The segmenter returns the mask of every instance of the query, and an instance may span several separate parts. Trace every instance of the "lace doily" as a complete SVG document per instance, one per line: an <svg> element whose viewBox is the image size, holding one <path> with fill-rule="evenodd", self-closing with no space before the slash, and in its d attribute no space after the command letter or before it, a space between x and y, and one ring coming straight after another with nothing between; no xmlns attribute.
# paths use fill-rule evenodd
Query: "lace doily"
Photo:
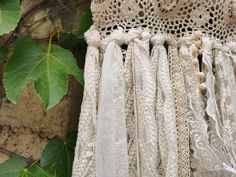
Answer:
<svg viewBox="0 0 236 177"><path fill-rule="evenodd" d="M194 31L201 31L211 37L216 38L222 41L228 41L236 38L236 4L235 0L92 0L91 8L93 15L94 24L98 27L103 37L108 35L119 26L123 28L126 32L133 28L140 28L144 29L148 28L152 34L168 34L177 37L185 36L192 33Z"/></svg>

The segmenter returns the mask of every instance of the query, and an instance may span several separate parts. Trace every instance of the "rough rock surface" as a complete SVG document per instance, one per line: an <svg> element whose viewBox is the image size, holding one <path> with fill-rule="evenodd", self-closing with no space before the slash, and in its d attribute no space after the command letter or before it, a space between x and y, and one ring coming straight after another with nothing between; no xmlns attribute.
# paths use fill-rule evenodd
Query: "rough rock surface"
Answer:
<svg viewBox="0 0 236 177"><path fill-rule="evenodd" d="M40 137L37 133L33 132L30 128L18 127L20 128L12 128L9 126L1 126L0 129L0 148L1 146L0 153L0 163L4 161L14 154L37 160L40 156L43 149L47 143L48 139ZM13 154L7 153L2 148L6 149L8 151L13 153Z"/></svg>
<svg viewBox="0 0 236 177"><path fill-rule="evenodd" d="M41 136L51 138L55 136L59 136L62 137L66 134L71 115L71 98L70 93L66 96L64 98L60 103L50 110L46 110L41 100L37 97L33 88L30 84L23 92L20 99L17 104L10 103L5 97L2 101L2 104L0 110L0 125L9 125L12 127L29 127L35 132L41 135Z"/></svg>

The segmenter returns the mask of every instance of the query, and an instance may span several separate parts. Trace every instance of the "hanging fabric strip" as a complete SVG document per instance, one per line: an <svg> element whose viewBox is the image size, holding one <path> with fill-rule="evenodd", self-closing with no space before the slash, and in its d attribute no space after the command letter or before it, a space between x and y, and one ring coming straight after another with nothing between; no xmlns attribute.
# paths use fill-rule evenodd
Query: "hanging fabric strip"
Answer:
<svg viewBox="0 0 236 177"><path fill-rule="evenodd" d="M158 172L161 177L167 176L165 174L166 170L166 166L168 150L168 141L166 133L167 133L165 127L164 114L163 109L164 111L164 95L162 94L162 90L160 81L161 75L159 62L160 64L160 56L163 56L163 52L165 53L164 41L164 37L158 36L154 36L151 40L153 47L151 55L152 68L154 75L156 79L156 84L157 88L156 93L156 114L158 133L158 145L159 149L158 156Z"/></svg>
<svg viewBox="0 0 236 177"><path fill-rule="evenodd" d="M190 47L191 43L192 42L190 38L182 38L179 42L180 44L179 55L182 60L183 64L183 68L185 81L186 93L187 91L188 110L187 114L189 126L190 136L190 140L192 153L191 160L191 167L194 171L193 170L194 176L198 176L207 177L201 175L201 172L210 171L216 168L219 168L220 160L216 157L215 157L214 153L209 144L208 138L207 127L207 123L204 118L204 109L202 106L201 100L197 78L197 74L192 63L192 51Z"/></svg>
<svg viewBox="0 0 236 177"><path fill-rule="evenodd" d="M123 57L121 49L119 45L119 41L111 40L108 44L105 51L102 69L100 91L100 96L98 110L97 128L96 147L96 177L128 177L128 154L127 149L126 128L125 105L124 77ZM114 35L118 35L117 39L121 40L119 35L121 31L117 31Z"/></svg>
<svg viewBox="0 0 236 177"><path fill-rule="evenodd" d="M185 89L185 85L183 72L182 67L182 60L180 60L178 51L177 46L177 42L173 41L171 41L168 47L168 54L170 65L170 70L172 86L173 91L175 108L176 116L177 138L178 152L178 176L183 177L189 177L190 175L190 154L189 135L189 131L187 119L187 94Z"/></svg>
<svg viewBox="0 0 236 177"><path fill-rule="evenodd" d="M218 102L219 102L220 113L221 115L221 119L223 126L223 143L222 143L225 147L226 152L227 156L228 164L232 164L232 166L236 167L236 162L235 164L236 156L235 152L236 148L236 142L235 144L236 132L235 128L236 122L235 106L236 98L236 88L234 72L231 59L225 52L220 49L215 49L215 58L217 82L216 86L217 94L220 95ZM221 152L222 150L224 148L221 148ZM224 47L219 47L222 48ZM220 147L223 145L219 146Z"/></svg>
<svg viewBox="0 0 236 177"><path fill-rule="evenodd" d="M213 46L213 42L209 40L211 39L205 38L202 39L203 47L203 64L206 73L206 77L207 95L206 114L210 117L211 127L212 125L211 130L216 131L216 135L221 141L222 139L222 125L220 119L219 111L217 105L215 95L215 77L213 73L213 52L212 54Z"/></svg>
<svg viewBox="0 0 236 177"><path fill-rule="evenodd" d="M226 166L227 162L226 157L224 153L219 151L212 145L216 142L213 141L209 142L208 126L206 121L204 118L204 108L202 107L199 89L199 84L197 81L197 74L193 66L192 61L192 50L190 46L192 41L188 38L184 38L180 40L181 47L179 48L180 56L183 60L183 63L185 75L186 90L188 94L188 116L190 132L190 136L191 148L193 152L191 159L191 167L194 171L193 172L193 176L210 177L214 176L218 177L225 176L230 176L230 174L224 170L230 171L228 170L233 168L227 165ZM214 134L210 133L211 137Z"/></svg>
<svg viewBox="0 0 236 177"><path fill-rule="evenodd" d="M139 38L140 34L136 31L135 33L131 31L128 35L127 33L126 40L127 44L129 44L126 52L125 53L125 62L124 66L125 70L124 76L125 80L125 95L126 103L125 107L126 113L127 129L128 145L129 165L129 177L138 177L139 172L139 168L137 164L139 158L138 149L138 141L137 136L138 138L137 132L138 134L137 125L137 118L134 113L135 112L134 103L134 83L133 70L132 55L134 43L130 42L136 38Z"/></svg>
<svg viewBox="0 0 236 177"><path fill-rule="evenodd" d="M224 138L223 137L224 133L224 129L222 123L222 118L220 115L219 109L216 100L215 85L216 87L215 77L213 73L213 59L215 62L216 57L213 52L214 46L215 44L207 38L202 38L203 44L203 58L204 68L206 73L207 97L207 103L206 112L209 117L209 134L209 139L211 147L214 151L214 154L220 159L222 167L220 168L223 168L227 170L232 167L229 165L233 162L232 161L230 162L231 157L230 152L230 150L224 142ZM224 56L219 56L222 57ZM225 167L228 166L227 168Z"/></svg>
<svg viewBox="0 0 236 177"><path fill-rule="evenodd" d="M99 33L93 25L89 31L85 34L88 45L85 63L84 76L85 80L83 102L82 104L78 130L78 137L76 146L75 151L75 155L74 157L72 177L96 177L95 172L95 137L96 125L97 113L98 95L98 91L100 79L99 54L98 48L101 42Z"/></svg>
<svg viewBox="0 0 236 177"><path fill-rule="evenodd" d="M163 99L164 99L162 94L160 82L159 73L159 62L161 50L163 50L162 46L164 42L165 41L158 41L158 43L156 38L152 38L151 41L153 48L151 52L151 59L152 71L154 75L154 77L156 81L156 103L155 101L156 107L156 119L158 132L158 145L157 160L158 165L157 167L159 175L159 176L164 177L165 175L165 171L163 165L166 163L162 161L165 159L167 152L167 139L164 125L163 102L164 102Z"/></svg>
<svg viewBox="0 0 236 177"><path fill-rule="evenodd" d="M135 116L137 121L136 125L138 144L138 152L137 156L138 166L138 176L143 177L158 177L157 170L157 126L155 116L155 95L156 89L155 80L152 73L151 66L151 62L149 56L149 41L150 35L144 32L142 35L142 39L135 39L131 41L129 45L133 45L132 58L133 67L134 85L134 90Z"/></svg>
<svg viewBox="0 0 236 177"><path fill-rule="evenodd" d="M158 87L160 92L160 89L162 93L158 93L159 97L163 95L159 103L160 105L163 104L163 110L160 110L160 108L157 108L158 115L164 117L159 118L159 131L160 147L161 159L164 172L166 177L173 177L178 176L178 159L177 140L176 119L176 115L175 111L173 95L171 85L169 66L166 49L165 50L164 44L165 40L165 36L156 36L152 38L152 42L154 46L153 51L152 61L158 61Z"/></svg>

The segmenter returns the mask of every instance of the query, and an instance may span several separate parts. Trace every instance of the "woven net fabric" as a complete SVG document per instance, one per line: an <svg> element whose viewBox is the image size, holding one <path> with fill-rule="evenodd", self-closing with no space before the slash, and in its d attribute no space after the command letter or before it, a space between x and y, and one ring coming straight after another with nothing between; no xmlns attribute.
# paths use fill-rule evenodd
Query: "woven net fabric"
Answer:
<svg viewBox="0 0 236 177"><path fill-rule="evenodd" d="M200 31L223 42L235 39L236 35L236 0L92 0L91 9L92 10L94 23L99 29L103 37L108 35L119 26L123 28L127 31L132 28L146 28L153 34L158 34L158 33L171 35L175 37L181 37L191 33L194 31Z"/></svg>

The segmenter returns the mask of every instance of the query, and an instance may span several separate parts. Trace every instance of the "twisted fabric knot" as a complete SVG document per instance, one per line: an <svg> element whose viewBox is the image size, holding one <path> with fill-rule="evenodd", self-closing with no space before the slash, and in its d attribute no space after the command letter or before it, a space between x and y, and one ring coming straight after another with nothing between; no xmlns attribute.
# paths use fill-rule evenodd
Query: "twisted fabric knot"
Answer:
<svg viewBox="0 0 236 177"><path fill-rule="evenodd" d="M125 35L126 44L128 44L135 39L140 39L141 35L141 32L138 30L136 29L132 29L126 34Z"/></svg>
<svg viewBox="0 0 236 177"><path fill-rule="evenodd" d="M226 46L230 49L233 54L236 54L236 42L229 42L231 43L227 43Z"/></svg>
<svg viewBox="0 0 236 177"><path fill-rule="evenodd" d="M119 27L118 28L118 29L111 33L110 38L110 40L115 42L116 44L120 46L124 44L125 44L126 40L125 42L125 34L123 32L123 28Z"/></svg>
<svg viewBox="0 0 236 177"><path fill-rule="evenodd" d="M213 45L213 40L212 42L209 38L205 37L203 38L202 39L203 43L202 46L203 50L207 53L212 50L214 43Z"/></svg>
<svg viewBox="0 0 236 177"><path fill-rule="evenodd" d="M151 38L151 41L152 45L155 45L153 46L158 45L164 45L164 44L166 40L166 36L164 35L155 35L155 36Z"/></svg>
<svg viewBox="0 0 236 177"><path fill-rule="evenodd" d="M231 53L231 51L230 47L226 45L224 46L221 44L214 42L213 48L216 49L224 51L226 53Z"/></svg>
<svg viewBox="0 0 236 177"><path fill-rule="evenodd" d="M190 46L192 44L191 41L190 37L183 37L179 39L178 42L178 43L181 47L182 45L186 46Z"/></svg>
<svg viewBox="0 0 236 177"><path fill-rule="evenodd" d="M201 38L202 38L203 35L201 31L195 31L192 36L192 40L197 40Z"/></svg>
<svg viewBox="0 0 236 177"><path fill-rule="evenodd" d="M85 33L85 38L88 45L91 46L97 47L97 48L101 46L101 39L100 34L96 27L93 25L92 25L89 30Z"/></svg>
<svg viewBox="0 0 236 177"><path fill-rule="evenodd" d="M107 37L102 41L101 45L102 49L104 49L105 50L108 44L112 41L113 41L119 46L120 46L126 43L125 36L124 31L123 33L123 28L119 27L118 28L118 29L114 31L110 34L111 35Z"/></svg>
<svg viewBox="0 0 236 177"><path fill-rule="evenodd" d="M151 39L151 34L149 32L145 31L143 31L141 35L142 39L143 40L147 40Z"/></svg>

